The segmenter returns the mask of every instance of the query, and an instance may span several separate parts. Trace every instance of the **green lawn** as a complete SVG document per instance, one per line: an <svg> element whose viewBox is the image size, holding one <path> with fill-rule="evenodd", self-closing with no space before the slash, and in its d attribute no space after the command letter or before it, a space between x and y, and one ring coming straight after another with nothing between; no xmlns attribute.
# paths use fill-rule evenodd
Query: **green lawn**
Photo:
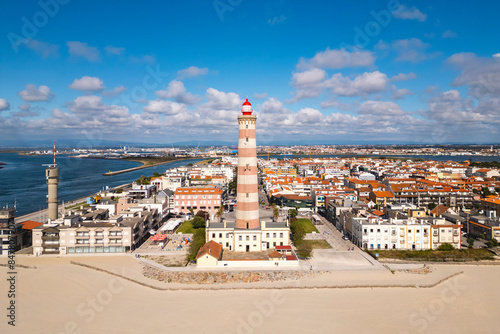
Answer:
<svg viewBox="0 0 500 334"><path fill-rule="evenodd" d="M306 244L310 245L311 249L328 249L333 247L325 240L302 240L302 243L306 243Z"/></svg>
<svg viewBox="0 0 500 334"><path fill-rule="evenodd" d="M191 234L193 234L195 230L192 225L191 221L186 221L177 229L176 233Z"/></svg>
<svg viewBox="0 0 500 334"><path fill-rule="evenodd" d="M305 218L298 218L297 221L302 227L305 234L306 233L318 232L318 231L314 225L309 219Z"/></svg>
<svg viewBox="0 0 500 334"><path fill-rule="evenodd" d="M379 253L379 258L388 258L415 261L435 261L439 262L450 261L455 261L459 262L468 261L493 260L493 254L486 249L456 249L449 251L427 250L418 251L410 250L370 250L368 251L373 257L375 253Z"/></svg>

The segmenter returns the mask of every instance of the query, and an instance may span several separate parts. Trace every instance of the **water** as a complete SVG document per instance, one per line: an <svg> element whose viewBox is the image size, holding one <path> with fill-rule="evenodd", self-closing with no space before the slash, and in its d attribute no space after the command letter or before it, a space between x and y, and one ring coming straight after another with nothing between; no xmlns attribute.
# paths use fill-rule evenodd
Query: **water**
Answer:
<svg viewBox="0 0 500 334"><path fill-rule="evenodd" d="M323 155L270 155L269 158L284 159L303 158L307 158L311 157L312 159L324 157L329 158L357 158L355 157L361 158L365 157L374 158L380 158L384 157L391 158L399 158L403 157L407 159L418 159L440 161L448 161L461 162L472 159L473 162L483 162L500 161L500 156L488 156L466 155L455 156L439 155L435 156L425 155L339 155L332 155L327 154ZM267 159L267 155L259 155L259 158Z"/></svg>
<svg viewBox="0 0 500 334"><path fill-rule="evenodd" d="M87 196L100 190L107 186L114 187L137 180L142 175L151 176L154 172L163 173L167 169L182 166L204 160L202 159L193 159L173 162L166 164L149 168L112 176L102 176L107 172L140 166L141 163L129 161L100 159L71 158L62 155L55 158L60 170L59 199L65 201ZM17 200L17 216L36 211L47 206L46 200L47 190L45 175L46 166L41 165L52 163L52 156L23 156L16 153L0 153L0 162L7 163L0 170L0 208L6 205L13 206Z"/></svg>

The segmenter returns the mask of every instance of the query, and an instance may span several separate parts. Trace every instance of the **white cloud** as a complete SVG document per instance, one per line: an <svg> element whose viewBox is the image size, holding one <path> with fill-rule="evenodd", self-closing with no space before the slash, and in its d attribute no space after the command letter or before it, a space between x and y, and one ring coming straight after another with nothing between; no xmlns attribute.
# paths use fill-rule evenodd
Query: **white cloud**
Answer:
<svg viewBox="0 0 500 334"><path fill-rule="evenodd" d="M201 101L201 97L186 92L186 88L182 82L177 80L171 81L166 89L157 91L154 93L161 99L172 99L179 103L183 103L191 105L197 103Z"/></svg>
<svg viewBox="0 0 500 334"><path fill-rule="evenodd" d="M7 110L11 109L10 108L10 104L5 100L7 99L0 98L0 111Z"/></svg>
<svg viewBox="0 0 500 334"><path fill-rule="evenodd" d="M306 108L299 110L296 117L297 121L303 124L318 124L322 122L323 120L323 114L319 111L315 109L311 108Z"/></svg>
<svg viewBox="0 0 500 334"><path fill-rule="evenodd" d="M18 107L19 109L19 111L13 112L11 114L12 117L21 118L35 117L40 115L40 112L36 110L33 110L29 104L27 103L23 103Z"/></svg>
<svg viewBox="0 0 500 334"><path fill-rule="evenodd" d="M458 34L450 30L447 30L443 32L442 37L443 38L458 38Z"/></svg>
<svg viewBox="0 0 500 334"><path fill-rule="evenodd" d="M174 115L185 112L187 110L185 105L180 103L169 101L159 100L154 101L149 101L148 105L143 108L144 111L151 113L158 113L166 115Z"/></svg>
<svg viewBox="0 0 500 334"><path fill-rule="evenodd" d="M107 54L112 55L120 55L124 53L125 52L125 48L122 47L106 46L105 49L107 53Z"/></svg>
<svg viewBox="0 0 500 334"><path fill-rule="evenodd" d="M68 104L68 108L72 113L77 114L84 116L93 116L102 117L109 116L120 117L124 117L128 115L128 108L122 106L112 105L107 105L102 102L102 96L88 95L90 96L82 96L78 97L73 101Z"/></svg>
<svg viewBox="0 0 500 334"><path fill-rule="evenodd" d="M397 18L405 20L417 20L421 22L422 22L426 21L427 15L423 13L418 9L415 7L408 8L406 5L399 5L399 6L396 10L392 12L392 13L396 19Z"/></svg>
<svg viewBox="0 0 500 334"><path fill-rule="evenodd" d="M440 54L439 52L427 53L427 49L430 48L430 44L422 42L419 38L411 38L409 39L404 39L393 42L392 46L398 54L397 61L408 61L414 63L416 63L439 56Z"/></svg>
<svg viewBox="0 0 500 334"><path fill-rule="evenodd" d="M283 113L284 109L284 106L282 102L277 99L273 97L271 97L261 105L260 112L262 113L275 114L279 113Z"/></svg>
<svg viewBox="0 0 500 334"><path fill-rule="evenodd" d="M404 113L400 106L393 102L389 101L366 101L361 104L357 111L359 114L366 115L381 115L390 116L399 115L403 115Z"/></svg>
<svg viewBox="0 0 500 334"><path fill-rule="evenodd" d="M415 73L411 72L407 74L401 73L399 73L399 74L392 77L391 76L391 81L395 82L399 81L403 81L415 79L417 77Z"/></svg>
<svg viewBox="0 0 500 334"><path fill-rule="evenodd" d="M498 58L500 58L500 53L496 53L498 54L494 54L493 57Z"/></svg>
<svg viewBox="0 0 500 334"><path fill-rule="evenodd" d="M69 88L74 90L87 91L100 91L104 89L103 81L97 77L84 76L80 79L75 79L71 85L69 85Z"/></svg>
<svg viewBox="0 0 500 334"><path fill-rule="evenodd" d="M44 58L51 57L51 56L55 57L59 55L59 45L57 45L32 39L28 39L26 43L26 47L34 51L39 54Z"/></svg>
<svg viewBox="0 0 500 334"><path fill-rule="evenodd" d="M394 100L399 100L403 98L407 95L413 95L413 93L411 90L404 88L399 89L394 85L392 85L391 88L391 98Z"/></svg>
<svg viewBox="0 0 500 334"><path fill-rule="evenodd" d="M119 86L114 88L110 90L108 90L103 92L102 95L106 97L114 97L118 95L127 90L127 88L123 86Z"/></svg>
<svg viewBox="0 0 500 334"><path fill-rule="evenodd" d="M326 77L326 71L319 69L316 68L302 72L297 72L292 75L291 84L295 89L294 96L291 102L295 102L302 99L307 98L311 98L319 96L322 92L324 88L324 81Z"/></svg>
<svg viewBox="0 0 500 334"><path fill-rule="evenodd" d="M260 94L258 93L254 93L254 98L257 99L264 99L268 97L268 93L265 92Z"/></svg>
<svg viewBox="0 0 500 334"><path fill-rule="evenodd" d="M389 81L387 75L378 71L367 72L355 77L353 81L347 77L343 77L339 72L325 82L325 87L329 88L332 93L342 96L359 96L384 91Z"/></svg>
<svg viewBox="0 0 500 334"><path fill-rule="evenodd" d="M478 98L486 96L500 96L500 57L479 57L473 53L457 53L449 57L446 61L449 64L461 70L461 72L452 83L453 86L467 86L471 96Z"/></svg>
<svg viewBox="0 0 500 334"><path fill-rule="evenodd" d="M206 92L206 96L209 101L204 105L207 107L213 109L231 110L235 110L239 111L241 108L241 100L238 94L231 92L227 93L219 91L213 88L209 88Z"/></svg>
<svg viewBox="0 0 500 334"><path fill-rule="evenodd" d="M353 108L353 104L351 103L345 103L339 100L331 99L333 100L329 100L321 102L321 107L326 109L327 108L336 108L340 110L347 111L352 110Z"/></svg>
<svg viewBox="0 0 500 334"><path fill-rule="evenodd" d="M372 52L364 50L357 50L350 52L344 49L337 49L331 50L327 48L325 51L318 52L313 58L309 59L301 58L296 66L300 70L305 70L313 68L334 69L339 69L349 67L371 66L374 62L375 58Z"/></svg>
<svg viewBox="0 0 500 334"><path fill-rule="evenodd" d="M179 79L204 75L208 74L209 71L208 68L200 68L195 66L191 66L187 68L179 71L177 73Z"/></svg>
<svg viewBox="0 0 500 334"><path fill-rule="evenodd" d="M50 92L50 88L46 86L42 85L37 88L36 85L31 84L27 84L25 90L18 92L18 94L24 101L31 102L48 101L52 100L55 96L54 94Z"/></svg>
<svg viewBox="0 0 500 334"><path fill-rule="evenodd" d="M403 88L404 89L399 89L394 85L392 85L391 88L391 98L395 100L401 99L408 95L410 96L413 95L413 92L407 89Z"/></svg>
<svg viewBox="0 0 500 334"><path fill-rule="evenodd" d="M81 57L86 59L92 62L96 62L100 61L100 54L99 50L95 47L90 46L86 43L84 43L77 41L69 41L65 44L68 46L68 50L70 55L76 57Z"/></svg>

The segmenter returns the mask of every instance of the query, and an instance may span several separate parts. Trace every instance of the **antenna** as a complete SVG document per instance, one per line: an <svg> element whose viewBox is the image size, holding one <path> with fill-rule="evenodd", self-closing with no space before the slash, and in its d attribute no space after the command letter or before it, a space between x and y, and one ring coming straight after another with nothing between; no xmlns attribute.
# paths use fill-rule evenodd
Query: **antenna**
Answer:
<svg viewBox="0 0 500 334"><path fill-rule="evenodd" d="M56 153L55 146L55 140L53 143L53 163L54 167L56 165L55 158Z"/></svg>

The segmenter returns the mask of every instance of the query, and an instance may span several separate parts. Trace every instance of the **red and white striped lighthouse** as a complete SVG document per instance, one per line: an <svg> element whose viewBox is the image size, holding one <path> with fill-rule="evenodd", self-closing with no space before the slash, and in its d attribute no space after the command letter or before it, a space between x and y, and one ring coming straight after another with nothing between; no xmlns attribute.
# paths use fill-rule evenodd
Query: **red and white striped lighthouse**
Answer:
<svg viewBox="0 0 500 334"><path fill-rule="evenodd" d="M257 167L256 144L256 128L255 128L257 117L252 114L253 110L250 101L249 103L247 98L242 107L242 115L238 116L239 130L238 153L237 203L236 214L236 228L243 229L257 229L260 227L259 214L258 189Z"/></svg>

